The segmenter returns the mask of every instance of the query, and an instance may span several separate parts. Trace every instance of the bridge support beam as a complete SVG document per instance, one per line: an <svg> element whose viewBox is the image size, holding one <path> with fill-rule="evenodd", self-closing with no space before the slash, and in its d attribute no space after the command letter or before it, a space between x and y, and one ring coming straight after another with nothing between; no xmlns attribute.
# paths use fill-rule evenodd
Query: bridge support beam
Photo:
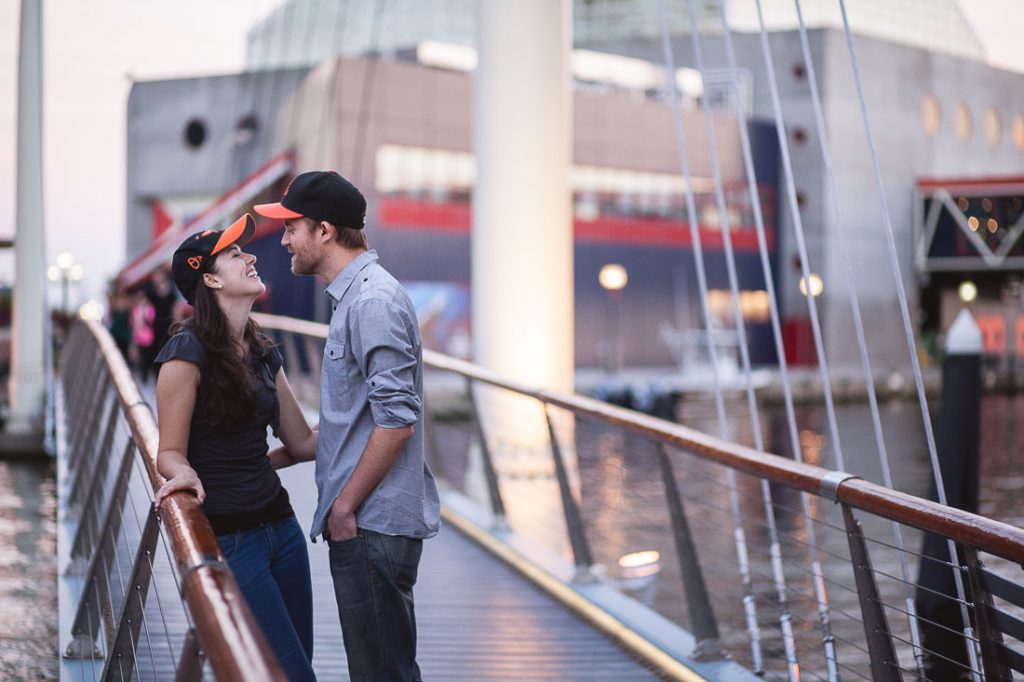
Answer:
<svg viewBox="0 0 1024 682"><path fill-rule="evenodd" d="M44 292L45 254L43 210L42 147L42 0L22 0L21 12L18 83L17 127L18 131L15 260L15 276L12 329L12 358L9 385L11 412L9 420L4 429L8 437L31 437L42 434L42 414L45 377L46 355L49 350Z"/></svg>
<svg viewBox="0 0 1024 682"><path fill-rule="evenodd" d="M569 0L480 0L478 18L478 64L473 81L474 124L473 144L476 160L471 256L473 339L474 361L497 373L529 385L570 392L574 389L574 308L573 237L569 173L572 147L570 58L571 52L571 8ZM543 410L539 402L482 388L479 407L501 471L524 473L541 461L543 473L552 476L549 436ZM573 430L571 419L558 430L565 438ZM566 453L569 467L575 469L574 451ZM479 479L479 467L471 464L470 475Z"/></svg>

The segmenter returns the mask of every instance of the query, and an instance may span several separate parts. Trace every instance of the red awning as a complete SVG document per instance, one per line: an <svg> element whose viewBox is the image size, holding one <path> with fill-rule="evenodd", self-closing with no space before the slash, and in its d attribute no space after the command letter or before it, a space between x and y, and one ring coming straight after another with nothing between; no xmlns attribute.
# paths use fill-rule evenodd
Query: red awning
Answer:
<svg viewBox="0 0 1024 682"><path fill-rule="evenodd" d="M184 223L176 221L160 234L148 248L124 267L117 276L118 283L129 288L138 284L157 268L170 259L175 249L187 235L200 231L213 228L230 218L234 218L240 207L247 206L263 191L282 177L294 171L294 154L289 151L276 156L259 169L245 178L237 185L222 195L196 217Z"/></svg>
<svg viewBox="0 0 1024 682"><path fill-rule="evenodd" d="M1024 193L1024 176L1016 175L1012 176L953 177L922 177L917 179L916 186L919 191L928 194L941 189L956 194L963 194L971 196L980 196L984 194L1002 195Z"/></svg>

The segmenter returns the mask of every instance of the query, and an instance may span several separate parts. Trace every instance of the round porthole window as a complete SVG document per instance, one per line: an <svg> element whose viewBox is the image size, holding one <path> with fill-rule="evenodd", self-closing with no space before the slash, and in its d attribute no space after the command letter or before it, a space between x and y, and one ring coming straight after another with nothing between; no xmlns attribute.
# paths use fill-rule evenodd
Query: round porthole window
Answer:
<svg viewBox="0 0 1024 682"><path fill-rule="evenodd" d="M1024 151L1024 117L1020 114L1016 114L1013 119L1011 133L1015 146L1020 150Z"/></svg>
<svg viewBox="0 0 1024 682"><path fill-rule="evenodd" d="M254 113L250 113L241 117L235 125L234 140L236 146L245 146L251 143L256 136L259 130L259 120Z"/></svg>
<svg viewBox="0 0 1024 682"><path fill-rule="evenodd" d="M992 148L997 147L1001 139L1002 127L1002 123L999 115L997 111L993 109L988 109L985 115L984 126L985 137L988 144Z"/></svg>
<svg viewBox="0 0 1024 682"><path fill-rule="evenodd" d="M204 144L207 134L206 125L201 119L195 118L186 123L184 134L186 144L193 149L197 149Z"/></svg>
<svg viewBox="0 0 1024 682"><path fill-rule="evenodd" d="M941 109L937 99L932 95L928 94L923 98L921 106L921 117L923 127L928 136L935 136L939 130L941 123Z"/></svg>
<svg viewBox="0 0 1024 682"><path fill-rule="evenodd" d="M955 133L958 139L965 142L971 137L973 124L970 110L966 103L960 102L957 106L954 115L954 127Z"/></svg>

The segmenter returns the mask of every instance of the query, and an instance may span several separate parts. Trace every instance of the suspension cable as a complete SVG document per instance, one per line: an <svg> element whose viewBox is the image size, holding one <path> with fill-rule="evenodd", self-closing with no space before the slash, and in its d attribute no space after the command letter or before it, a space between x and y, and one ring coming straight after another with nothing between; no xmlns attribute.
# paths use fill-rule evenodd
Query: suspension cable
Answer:
<svg viewBox="0 0 1024 682"><path fill-rule="evenodd" d="M860 110L877 187L890 262L899 301L902 321L915 381L938 500L942 505L947 503L924 386L901 269L898 257L888 203L872 132L856 55L844 0L839 0L847 48L849 53ZM973 629L965 603L965 589L960 571L953 571L958 597L961 601L960 609L966 637L973 637ZM976 646L968 645L967 649L974 677L978 680L978 654ZM947 538L947 546L952 563L959 565L955 543Z"/></svg>
<svg viewBox="0 0 1024 682"><path fill-rule="evenodd" d="M657 0L661 22L661 34L668 81L670 103L673 115L677 150L682 174L684 178L684 191L695 266L700 294L700 306L706 332L709 356L712 364L712 374L719 433L723 439L730 440L731 436L726 416L722 389L720 384L719 365L714 334L714 325L708 306L708 290L697 211L682 120L682 115L675 75L674 55L669 36L668 24L664 0ZM752 660L755 674L763 672L764 664L753 588L751 580L746 541L736 487L735 471L731 468L726 469L734 528L734 536L738 565L744 590L743 603L751 644Z"/></svg>
<svg viewBox="0 0 1024 682"><path fill-rule="evenodd" d="M761 452L765 451L761 426L761 420L754 389L747 335L739 303L740 292L731 235L731 227L725 198L717 144L711 110L706 101L702 109L709 149L716 204L721 226L728 278L731 292L734 322L739 338L739 347L743 372L746 379L746 393L755 448ZM795 682L799 679L799 667L792 621L786 591L786 579L782 563L777 524L770 488L766 480L762 478L760 484L769 536L772 575L780 611L779 620L789 676ZM700 30L698 26L694 0L689 0L688 5L693 49L696 63L703 83L707 83L707 70L705 66Z"/></svg>
<svg viewBox="0 0 1024 682"><path fill-rule="evenodd" d="M781 327L781 318L767 243L765 227L749 135L746 126L746 111L740 95L736 79L737 61L724 6L719 8L731 82L736 100L737 122L746 174L749 198L753 213L757 235L762 271L769 299L770 318L778 365L783 388L784 400L791 449L797 462L803 462L803 447L800 440ZM801 491L800 498L805 525L819 620L822 631L822 643L829 673L829 681L838 679L834 641L831 631L829 605L810 504L809 496Z"/></svg>
<svg viewBox="0 0 1024 682"><path fill-rule="evenodd" d="M366 128L375 85L377 68L380 60L379 48L382 18L384 10L385 0L374 0L374 6L373 21L371 27L371 46L369 59L364 70L363 81L363 89L360 105L360 112L356 130L355 151L352 167L352 182L361 183L362 164L366 139Z"/></svg>
<svg viewBox="0 0 1024 682"><path fill-rule="evenodd" d="M767 73L778 141L787 187L786 192L792 218L804 285L804 292L809 308L812 330L832 444L836 459L836 465L839 470L846 470L839 434L827 360L822 335L818 310L810 284L810 267L802 220L796 194L794 174L783 122L783 116L773 57L768 43L767 32L760 0L755 0L760 28L760 40Z"/></svg>
<svg viewBox="0 0 1024 682"><path fill-rule="evenodd" d="M848 294L867 391L873 428L884 482L887 487L895 489L880 416L871 363L866 341L858 294L845 233L845 226L840 207L831 154L827 142L827 132L813 58L811 52L800 0L795 0L801 46L806 68L820 149L826 172L826 177L833 214L835 219L834 232L838 238L846 274ZM915 660L919 674L924 675L924 664L909 567L906 558L902 531L899 524L893 520L891 524L895 541L900 550L898 555L901 571L906 588L906 604Z"/></svg>

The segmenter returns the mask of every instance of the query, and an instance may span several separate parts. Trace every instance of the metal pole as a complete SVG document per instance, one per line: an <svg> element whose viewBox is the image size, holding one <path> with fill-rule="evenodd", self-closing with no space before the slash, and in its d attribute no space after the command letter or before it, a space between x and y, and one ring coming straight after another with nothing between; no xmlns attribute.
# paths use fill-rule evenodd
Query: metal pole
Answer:
<svg viewBox="0 0 1024 682"><path fill-rule="evenodd" d="M658 443L658 453L675 543L692 630L696 640L695 659L700 660L714 660L722 658L724 654L721 648L717 623L701 568L672 465L663 443Z"/></svg>
<svg viewBox="0 0 1024 682"><path fill-rule="evenodd" d="M986 679L1012 679L1010 670L1001 660L999 655L1003 642L1003 638L992 613L993 607L992 595L987 590L982 572L983 566L974 547L964 546L964 553L971 587L973 608L982 662Z"/></svg>
<svg viewBox="0 0 1024 682"><path fill-rule="evenodd" d="M869 555L860 524L855 518L850 507L843 503L842 509L850 550L850 554L869 652L872 679L878 682L897 682L902 680L902 675L888 623L872 568Z"/></svg>
<svg viewBox="0 0 1024 682"><path fill-rule="evenodd" d="M473 389L472 379L467 378L467 390L468 400L471 412L471 417L476 429L479 441L482 463L493 515L493 524L495 528L507 528L505 509L491 453L488 444L485 430L481 419Z"/></svg>
<svg viewBox="0 0 1024 682"><path fill-rule="evenodd" d="M979 491L980 407L981 393L981 333L970 312L964 309L959 314L947 334L947 356L943 364L941 411L936 423L937 455L942 484L941 495L937 483L933 484L930 498L970 512L977 512ZM922 644L925 651L925 672L930 676L956 675L966 667L973 670L977 668L978 653L975 648L973 627L966 604L967 595L961 570L962 557L951 540L941 534L925 533L922 555L936 561L921 561L914 606L921 619ZM932 656L927 652L942 652Z"/></svg>
<svg viewBox="0 0 1024 682"><path fill-rule="evenodd" d="M577 571L573 581L580 582L593 580L591 569L594 562L586 536L586 532L579 509L569 484L568 478L557 435L547 404L544 408L551 443L552 455L570 542Z"/></svg>
<svg viewBox="0 0 1024 682"><path fill-rule="evenodd" d="M12 369L9 381L11 413L5 430L13 434L41 434L43 397L45 385L45 352L49 339L44 291L45 251L43 209L42 144L42 0L22 0L20 31L18 86L18 131L15 257L15 278L12 325Z"/></svg>

